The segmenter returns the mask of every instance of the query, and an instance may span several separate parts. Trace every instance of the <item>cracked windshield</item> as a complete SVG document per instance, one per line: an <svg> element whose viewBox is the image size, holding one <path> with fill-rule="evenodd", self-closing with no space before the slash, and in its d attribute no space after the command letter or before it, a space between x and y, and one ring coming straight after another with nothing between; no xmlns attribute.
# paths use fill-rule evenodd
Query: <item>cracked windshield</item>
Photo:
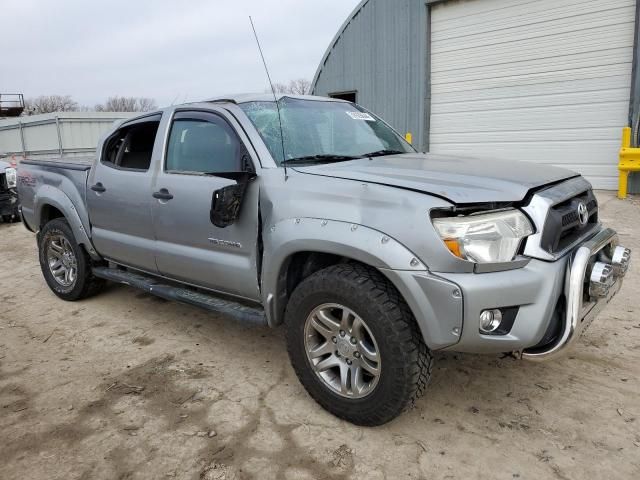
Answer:
<svg viewBox="0 0 640 480"><path fill-rule="evenodd" d="M274 101L247 102L240 105L259 132L271 154L278 164L337 162L358 158L416 152L413 148L398 134L381 120L355 104L342 102L305 100L284 97L279 100L280 112L284 142L282 142L278 112Z"/></svg>

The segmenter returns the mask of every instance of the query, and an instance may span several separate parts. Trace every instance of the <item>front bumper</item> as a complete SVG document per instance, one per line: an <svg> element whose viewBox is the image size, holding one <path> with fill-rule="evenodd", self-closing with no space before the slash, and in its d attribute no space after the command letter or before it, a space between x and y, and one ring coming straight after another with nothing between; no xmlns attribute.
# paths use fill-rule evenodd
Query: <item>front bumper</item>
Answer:
<svg viewBox="0 0 640 480"><path fill-rule="evenodd" d="M0 193L0 215L18 215L18 209L19 205L18 196L10 191L6 193Z"/></svg>
<svg viewBox="0 0 640 480"><path fill-rule="evenodd" d="M453 351L479 353L522 352L522 358L530 360L545 360L557 357L572 345L593 319L620 289L626 269L614 268L605 283L599 291L592 288L591 276L596 262L611 264L613 252L618 243L616 232L610 229L603 229L568 254L552 262L533 259L525 267L509 271L479 274L438 274L459 286L463 296L464 320L459 342L446 348ZM479 329L479 316L485 309L517 308L516 318L507 333L496 335L482 334Z"/></svg>
<svg viewBox="0 0 640 480"><path fill-rule="evenodd" d="M630 251L626 249L615 251L619 241L616 232L611 229L603 229L590 240L580 246L572 253L566 269L565 282L566 313L560 335L555 342L538 348L523 350L522 357L528 360L541 361L555 358L572 346L595 318L616 294L620 289L630 261Z"/></svg>

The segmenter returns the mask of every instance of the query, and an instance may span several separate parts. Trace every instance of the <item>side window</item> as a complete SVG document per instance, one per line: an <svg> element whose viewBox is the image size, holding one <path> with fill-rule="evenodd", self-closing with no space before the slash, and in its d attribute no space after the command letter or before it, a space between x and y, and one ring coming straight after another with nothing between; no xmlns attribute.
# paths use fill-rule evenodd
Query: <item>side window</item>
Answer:
<svg viewBox="0 0 640 480"><path fill-rule="evenodd" d="M186 114L178 114L172 125L167 149L166 170L167 172L212 173L237 172L243 170L243 161L244 149L235 132L225 120L214 115L194 115L194 118L179 117Z"/></svg>
<svg viewBox="0 0 640 480"><path fill-rule="evenodd" d="M102 162L112 167L126 169L141 171L147 171L150 167L155 140L159 125L159 121L149 121L123 127L108 139L105 146Z"/></svg>
<svg viewBox="0 0 640 480"><path fill-rule="evenodd" d="M121 149L125 139L126 133L124 129L120 129L108 139L104 148L104 152L102 158L102 163L109 165L107 166L115 167L120 149Z"/></svg>

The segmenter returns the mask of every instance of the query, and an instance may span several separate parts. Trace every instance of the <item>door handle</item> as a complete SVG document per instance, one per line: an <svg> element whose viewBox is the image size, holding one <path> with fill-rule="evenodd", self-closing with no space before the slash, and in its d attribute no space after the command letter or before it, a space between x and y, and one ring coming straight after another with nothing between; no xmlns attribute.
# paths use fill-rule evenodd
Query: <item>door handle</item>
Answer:
<svg viewBox="0 0 640 480"><path fill-rule="evenodd" d="M155 198L161 200L170 200L174 198L172 194L170 194L168 190L165 188L163 188L158 191L159 192L155 192L151 195Z"/></svg>
<svg viewBox="0 0 640 480"><path fill-rule="evenodd" d="M89 188L92 190L99 193L103 193L107 190L106 189L101 182L99 182Z"/></svg>

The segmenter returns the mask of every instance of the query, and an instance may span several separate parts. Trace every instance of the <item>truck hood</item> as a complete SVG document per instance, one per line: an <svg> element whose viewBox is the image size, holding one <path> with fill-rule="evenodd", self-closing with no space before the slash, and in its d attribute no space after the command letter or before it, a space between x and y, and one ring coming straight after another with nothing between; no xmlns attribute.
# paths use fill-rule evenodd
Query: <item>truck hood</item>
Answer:
<svg viewBox="0 0 640 480"><path fill-rule="evenodd" d="M578 176L575 172L547 165L513 161L472 158L433 154L403 154L369 159L365 158L345 162L293 168L300 173L354 180L403 188L435 195L457 204L495 202L515 202L523 200L530 190L552 183Z"/></svg>

